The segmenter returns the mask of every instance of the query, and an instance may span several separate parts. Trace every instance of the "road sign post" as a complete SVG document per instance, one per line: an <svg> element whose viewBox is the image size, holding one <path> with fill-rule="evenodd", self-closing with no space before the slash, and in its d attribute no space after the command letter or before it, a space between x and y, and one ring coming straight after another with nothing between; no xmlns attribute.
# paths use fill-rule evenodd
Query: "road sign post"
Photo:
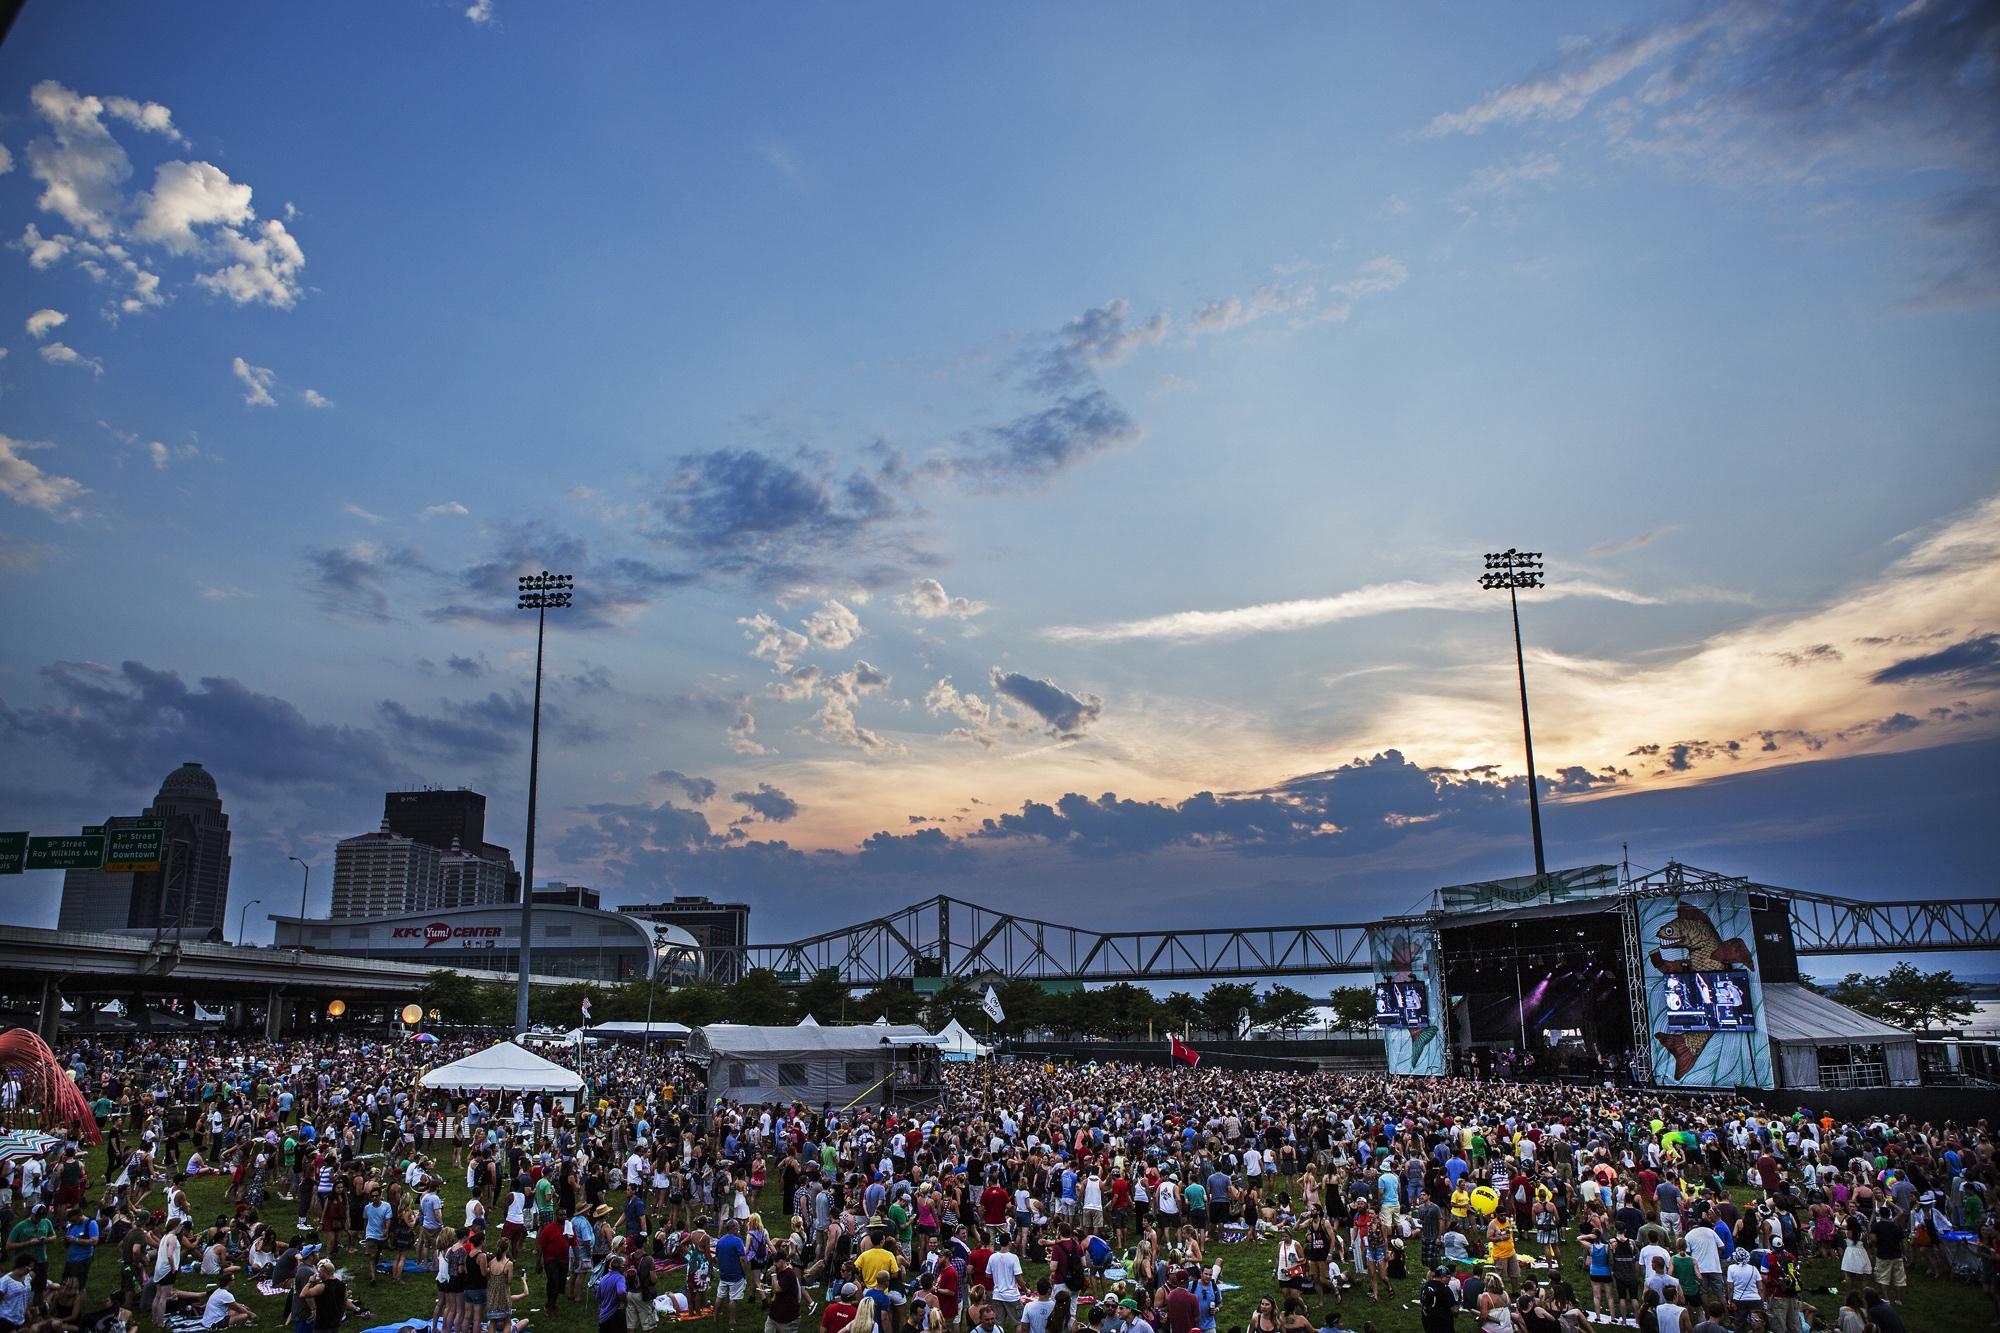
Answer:
<svg viewBox="0 0 2000 1333"><path fill-rule="evenodd" d="M105 834L106 843L103 869L108 872L154 872L160 870L164 837L164 827L111 828Z"/></svg>
<svg viewBox="0 0 2000 1333"><path fill-rule="evenodd" d="M104 862L105 836L101 833L92 835L31 837L27 841L25 870L99 869Z"/></svg>

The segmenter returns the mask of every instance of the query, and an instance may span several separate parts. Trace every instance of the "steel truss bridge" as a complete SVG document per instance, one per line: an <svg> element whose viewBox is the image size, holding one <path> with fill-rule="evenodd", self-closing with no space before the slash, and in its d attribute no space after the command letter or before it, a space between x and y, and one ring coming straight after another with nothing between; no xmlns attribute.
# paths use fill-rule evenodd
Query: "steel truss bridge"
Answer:
<svg viewBox="0 0 2000 1333"><path fill-rule="evenodd" d="M1470 922L1473 917L1436 912L1373 921L1289 926L1166 930L1096 931L1003 912L944 894L884 916L789 943L747 946L737 954L742 968L769 969L790 985L833 974L850 987L866 987L926 977L965 980L996 977L1041 981L1148 982L1327 975L1370 971L1369 930L1391 924L1438 927ZM1746 889L1756 907L1787 905L1799 956L2000 950L2000 899L1870 902L1777 888L1672 863L1662 870L1631 879L1599 898L1607 911L1617 910L1621 898L1732 888Z"/></svg>

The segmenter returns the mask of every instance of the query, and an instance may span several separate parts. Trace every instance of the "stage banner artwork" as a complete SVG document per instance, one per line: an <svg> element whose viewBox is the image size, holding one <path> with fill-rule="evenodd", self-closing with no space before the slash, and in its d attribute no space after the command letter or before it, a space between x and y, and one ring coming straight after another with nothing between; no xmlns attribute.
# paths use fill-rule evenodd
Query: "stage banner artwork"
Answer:
<svg viewBox="0 0 2000 1333"><path fill-rule="evenodd" d="M1714 1088L1735 1087L1773 1088L1774 1081L1761 980L1755 958L1755 935L1747 890L1687 891L1659 897L1642 897L1635 904L1647 1000L1654 1079L1661 1086Z"/></svg>
<svg viewBox="0 0 2000 1333"><path fill-rule="evenodd" d="M1389 1074L1443 1076L1446 1072L1446 1043L1443 1038L1443 975L1431 935L1422 928L1397 923L1368 928L1373 979L1378 994L1403 995L1397 1022L1377 1027L1385 1043Z"/></svg>
<svg viewBox="0 0 2000 1333"><path fill-rule="evenodd" d="M1617 867L1609 865L1594 866L1446 887L1438 891L1441 910L1456 913L1475 913L1529 905L1557 903L1575 898L1593 896L1618 887Z"/></svg>

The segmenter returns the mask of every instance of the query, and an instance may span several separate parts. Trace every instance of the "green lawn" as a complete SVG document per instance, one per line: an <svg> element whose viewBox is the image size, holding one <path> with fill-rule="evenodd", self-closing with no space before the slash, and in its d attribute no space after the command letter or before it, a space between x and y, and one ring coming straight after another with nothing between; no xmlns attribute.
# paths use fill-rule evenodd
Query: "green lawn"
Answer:
<svg viewBox="0 0 2000 1333"><path fill-rule="evenodd" d="M1915 1271L1922 1263L1913 1261L1911 1296L1903 1316L1914 1333L1944 1333L1988 1327L1992 1311L1978 1287L1949 1279L1936 1280ZM367 1284L359 1254L340 1255L354 1299L374 1312L346 1326L356 1331L409 1318L429 1318L434 1300L433 1276L427 1272L409 1273L399 1286L383 1275L373 1288ZM1223 1264L1223 1278L1241 1289L1226 1293L1218 1330L1242 1329L1261 1294L1274 1291L1275 1241L1212 1245L1209 1256ZM1366 1282L1346 1293L1343 1311L1348 1328L1359 1329L1371 1319L1382 1333L1419 1333L1420 1322L1413 1303L1421 1280L1412 1275L1377 1303L1369 1301ZM595 1333L595 1312L567 1302L554 1318L540 1311L542 1288L538 1273L529 1272L530 1297L515 1313L531 1313L535 1333ZM227 1176L203 1176L187 1183L194 1219L202 1225L234 1210L223 1198ZM283 1299L257 1295L253 1284L238 1278L237 1295L266 1329L283 1328ZM115 1284L116 1254L102 1251L92 1273L90 1308L101 1307ZM463 1172L449 1171L449 1144L432 1144L444 1150L446 1220L464 1216ZM288 1235L296 1206L273 1196L261 1212ZM1822 1292L1840 1280L1831 1261L1810 1264L1808 1280ZM768 1224L781 1235L775 1183L762 1194L759 1207ZM1565 1259L1567 1277L1587 1295L1587 1284L1580 1277L1575 1245ZM105 1174L102 1148L91 1151L93 1193ZM762 1311L746 1308L739 1314L739 1326L761 1330ZM1840 1298L1821 1294L1812 1298L1832 1319ZM196 1275L182 1275L180 1290L203 1290ZM1330 1298L1315 1298L1308 1308L1317 1319ZM804 1333L817 1333L817 1318L809 1314L803 1325ZM719 1321L705 1318L687 1323L707 1329ZM1029 1269L1029 1282L1045 1273L1041 1265ZM1471 1329L1471 1316L1460 1314L1459 1328ZM679 1287L678 1274L668 1285Z"/></svg>

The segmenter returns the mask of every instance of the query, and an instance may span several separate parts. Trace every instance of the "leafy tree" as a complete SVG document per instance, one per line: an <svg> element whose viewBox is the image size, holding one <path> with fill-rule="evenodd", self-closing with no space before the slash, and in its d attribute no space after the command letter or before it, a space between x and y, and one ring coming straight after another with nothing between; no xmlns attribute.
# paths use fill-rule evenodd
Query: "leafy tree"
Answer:
<svg viewBox="0 0 2000 1333"><path fill-rule="evenodd" d="M1177 991L1169 994L1165 1000L1158 1003L1163 1020L1171 1027L1179 1028L1185 1026L1191 1029L1204 1023L1201 1000L1187 992Z"/></svg>
<svg viewBox="0 0 2000 1333"><path fill-rule="evenodd" d="M725 1021L764 1026L778 1026L795 1022L793 995L770 969L750 969L724 989Z"/></svg>
<svg viewBox="0 0 2000 1333"><path fill-rule="evenodd" d="M1294 1031L1310 1026L1314 1020L1315 1000L1303 993L1289 986L1279 985L1274 987L1262 997L1252 1013L1258 1023L1282 1031Z"/></svg>
<svg viewBox="0 0 2000 1333"><path fill-rule="evenodd" d="M1201 1022L1205 1031L1232 1038L1238 1034L1238 1012L1248 1008L1254 1014L1258 1001L1256 987L1249 983L1216 983L1208 988L1201 998Z"/></svg>
<svg viewBox="0 0 2000 1333"><path fill-rule="evenodd" d="M704 980L664 991L658 996L655 1011L655 1021L676 1022L693 1027L720 1021L725 1017L726 1002L724 988L711 981Z"/></svg>
<svg viewBox="0 0 2000 1333"><path fill-rule="evenodd" d="M1098 1034L1111 1038L1143 1037L1155 1022L1159 1011L1157 1003L1149 991L1130 983L1120 982L1103 987L1096 992L1098 1013Z"/></svg>
<svg viewBox="0 0 2000 1333"><path fill-rule="evenodd" d="M980 995L960 978L950 978L943 987L925 997L923 1020L926 1027L933 1032L940 1032L955 1018L970 1032L978 1029Z"/></svg>
<svg viewBox="0 0 2000 1333"><path fill-rule="evenodd" d="M1898 963L1886 977L1871 978L1852 972L1826 991L1829 998L1865 1014L1907 1030L1929 1032L1935 1027L1958 1029L1977 1011L1968 984L1958 981L1947 969L1925 974L1908 962Z"/></svg>
<svg viewBox="0 0 2000 1333"><path fill-rule="evenodd" d="M581 981L553 988L533 990L530 995L529 1016L532 1023L566 1030L583 1024L582 1001L587 997L591 1001L593 1022L605 1021L606 994L598 983Z"/></svg>
<svg viewBox="0 0 2000 1333"><path fill-rule="evenodd" d="M810 1015L822 1025L837 1025L848 1021L851 1002L851 990L836 974L830 976L821 974L804 983L794 994L794 1002L800 1018Z"/></svg>
<svg viewBox="0 0 2000 1333"><path fill-rule="evenodd" d="M850 1012L858 1019L871 1022L878 1018L885 1018L890 1024L914 1024L921 1018L922 1000L911 990L891 984L884 984L868 992L853 1004Z"/></svg>
<svg viewBox="0 0 2000 1333"><path fill-rule="evenodd" d="M1034 981L1016 979L1007 982L999 988L998 997L1006 1019L995 1025L995 1030L1012 1036L1048 1027L1051 995Z"/></svg>
<svg viewBox="0 0 2000 1333"><path fill-rule="evenodd" d="M1074 1038L1096 1035L1102 1028L1102 1005L1096 993L1084 988L1050 994L1047 1023L1059 1035Z"/></svg>
<svg viewBox="0 0 2000 1333"><path fill-rule="evenodd" d="M1329 998L1334 1028L1345 1033L1357 1033L1372 1029L1375 1013L1374 993L1372 987L1342 987L1334 990Z"/></svg>
<svg viewBox="0 0 2000 1333"><path fill-rule="evenodd" d="M443 1022L511 1026L514 1012L514 996L512 988L478 981L446 967L430 973L420 994L420 1002L425 1011L437 1010Z"/></svg>

